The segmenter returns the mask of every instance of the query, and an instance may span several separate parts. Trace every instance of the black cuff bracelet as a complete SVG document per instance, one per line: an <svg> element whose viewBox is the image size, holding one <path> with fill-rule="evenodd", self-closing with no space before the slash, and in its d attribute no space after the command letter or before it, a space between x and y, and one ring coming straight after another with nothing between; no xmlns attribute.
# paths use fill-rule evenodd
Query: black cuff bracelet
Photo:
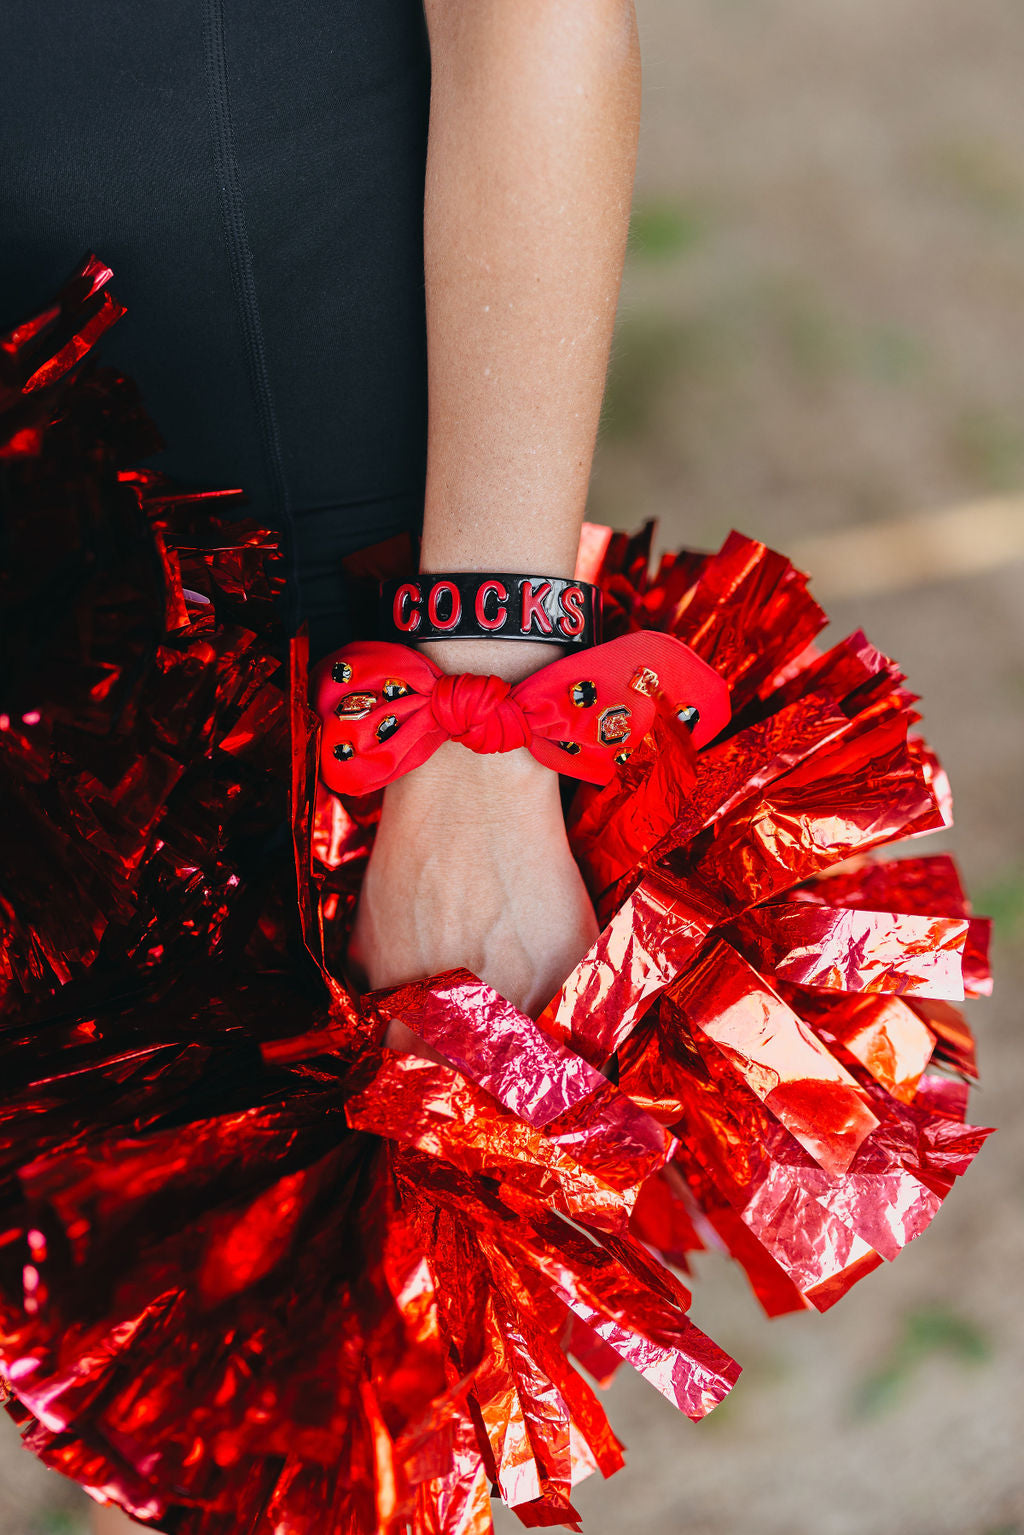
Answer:
<svg viewBox="0 0 1024 1535"><path fill-rule="evenodd" d="M601 592L596 586L570 579L491 572L427 574L411 579L382 582L377 638L409 644L433 640L495 638L546 642L576 649L588 648L600 642Z"/></svg>

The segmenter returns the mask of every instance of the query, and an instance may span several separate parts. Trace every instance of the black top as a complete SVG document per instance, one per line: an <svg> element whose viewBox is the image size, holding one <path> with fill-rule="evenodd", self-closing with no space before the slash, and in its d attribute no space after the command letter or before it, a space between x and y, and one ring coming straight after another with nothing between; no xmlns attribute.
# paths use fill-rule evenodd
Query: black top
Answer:
<svg viewBox="0 0 1024 1535"><path fill-rule="evenodd" d="M426 407L422 221L430 63L420 0L88 0L4 0L0 16L0 325L5 328L47 301L89 247L114 269L112 289L129 311L103 342L102 359L135 378L168 446L152 463L183 481L206 486L243 486L255 514L285 531L289 548L292 613L309 617L318 650L346 638L339 556L418 523L422 505Z"/></svg>

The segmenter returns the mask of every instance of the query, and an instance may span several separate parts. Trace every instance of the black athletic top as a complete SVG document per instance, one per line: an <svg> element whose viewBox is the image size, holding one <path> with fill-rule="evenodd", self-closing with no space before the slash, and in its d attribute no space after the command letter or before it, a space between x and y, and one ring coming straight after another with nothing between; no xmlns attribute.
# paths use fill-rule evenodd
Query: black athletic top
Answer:
<svg viewBox="0 0 1024 1535"><path fill-rule="evenodd" d="M418 523L422 505L426 410L422 227L429 63L421 0L4 0L0 7L0 325L5 328L47 301L89 247L115 271L112 289L129 311L104 340L102 360L133 376L168 446L152 463L186 483L243 486L253 511L287 534L292 615L309 617L318 650L345 638L341 555Z"/></svg>

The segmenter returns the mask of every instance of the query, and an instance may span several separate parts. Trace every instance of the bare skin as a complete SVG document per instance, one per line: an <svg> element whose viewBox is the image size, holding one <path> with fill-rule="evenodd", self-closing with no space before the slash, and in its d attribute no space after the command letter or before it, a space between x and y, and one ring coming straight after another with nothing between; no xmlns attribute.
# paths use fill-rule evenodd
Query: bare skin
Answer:
<svg viewBox="0 0 1024 1535"><path fill-rule="evenodd" d="M628 230L640 105L639 59L632 0L427 0L433 67L425 214L425 246L429 376L429 442L422 561L424 571L504 569L571 575L583 516ZM453 743L389 789L354 931L351 959L372 986L383 986L464 964L529 1013L540 1011L596 936L596 921L565 837L555 777L522 751L484 759ZM445 670L491 672L515 682L558 656L550 646L457 641L431 644L429 654ZM389 1042L414 1049L410 1034L395 1025Z"/></svg>
<svg viewBox="0 0 1024 1535"><path fill-rule="evenodd" d="M639 120L640 68L632 0L425 0L432 52L432 84L424 226L429 374L429 439L422 570L505 570L571 575L587 491L627 236ZM388 985L466 965L527 1012L538 1012L597 935L595 918L566 839L555 776L522 751L484 758L452 743L389 789L355 927L350 962L371 987ZM515 682L558 656L553 646L474 641L433 644L429 653L444 670L493 673ZM139 1527L114 1508L94 1511L94 1535L125 1535ZM419 1048L409 1030L395 1024L388 1040L400 1048Z"/></svg>

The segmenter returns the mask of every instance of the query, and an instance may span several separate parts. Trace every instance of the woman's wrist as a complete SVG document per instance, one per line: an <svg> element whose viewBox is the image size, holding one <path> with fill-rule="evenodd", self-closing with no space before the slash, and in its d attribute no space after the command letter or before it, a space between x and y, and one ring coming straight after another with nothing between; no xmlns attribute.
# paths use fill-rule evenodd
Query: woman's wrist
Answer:
<svg viewBox="0 0 1024 1535"><path fill-rule="evenodd" d="M496 824L532 826L543 807L550 806L560 817L559 776L536 761L526 748L506 753L480 755L455 742L445 742L425 763L395 781L385 790L385 806L389 815L397 814L421 827L428 836L435 825L440 834L458 836L462 841L478 833L485 842Z"/></svg>
<svg viewBox="0 0 1024 1535"><path fill-rule="evenodd" d="M543 641L489 639L427 640L416 647L446 673L471 673L497 676L514 685L542 668L560 659L566 652L566 648Z"/></svg>

